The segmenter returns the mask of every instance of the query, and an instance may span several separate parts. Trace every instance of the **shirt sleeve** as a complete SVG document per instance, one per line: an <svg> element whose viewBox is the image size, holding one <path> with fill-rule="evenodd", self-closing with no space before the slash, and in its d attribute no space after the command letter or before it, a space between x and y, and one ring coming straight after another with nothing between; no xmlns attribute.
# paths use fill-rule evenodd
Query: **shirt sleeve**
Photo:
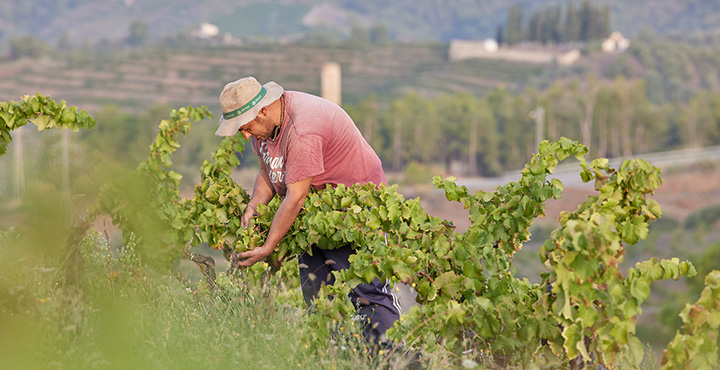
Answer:
<svg viewBox="0 0 720 370"><path fill-rule="evenodd" d="M323 152L324 146L324 140L321 136L315 135L302 135L295 138L289 146L286 163L286 184L295 183L320 174L325 173Z"/></svg>

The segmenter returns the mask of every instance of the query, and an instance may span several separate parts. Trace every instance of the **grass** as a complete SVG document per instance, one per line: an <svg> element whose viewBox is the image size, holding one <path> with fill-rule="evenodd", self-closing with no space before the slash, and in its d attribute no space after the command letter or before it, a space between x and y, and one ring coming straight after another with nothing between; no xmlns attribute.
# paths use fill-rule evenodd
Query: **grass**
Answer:
<svg viewBox="0 0 720 370"><path fill-rule="evenodd" d="M155 270L142 265L131 240L123 249L111 248L103 234L92 231L84 238L80 254L73 260L58 236L68 234L69 226L61 224L53 230L39 222L37 230L46 230L46 235L24 235L19 231L0 231L0 369L187 369L254 368L288 369L301 368L328 369L375 369L381 367L395 368L395 364L381 356L372 357L357 331L350 331L346 337L331 339L319 346L312 338L312 324L306 312L300 291L283 289L276 278L257 282L248 276L220 273L218 277L219 291L213 294L199 278L196 267L186 265L174 274ZM480 369L487 368L486 364L454 360L435 354L425 357L431 368L449 368L473 365ZM659 353L653 347L663 349L662 345L647 345L641 369L658 369ZM79 273L79 277L73 284L73 272Z"/></svg>
<svg viewBox="0 0 720 370"><path fill-rule="evenodd" d="M104 235L93 232L84 240L80 256L70 260L64 243L70 229L67 215L52 197L32 196L25 207L11 215L3 210L1 219L16 226L17 231L5 232L0 226L0 369L172 369L261 368L373 369L384 366L394 367L385 357L371 357L365 345L352 332L346 337L323 341L321 347L312 337L313 324L304 311L300 291L282 289L277 280L254 281L245 276L218 275L220 291L212 294L199 279L197 267L181 268L181 275L154 270L141 264L131 241L125 249L111 248ZM658 350L647 349L642 369L656 369L659 355L675 330L667 330L660 313L650 309L650 305L660 306L666 301L691 302L696 300L657 291L643 308L648 310L642 317L652 320L638 323L638 336ZM644 246L638 244L636 258L645 259L644 252L660 257L678 255L689 259L687 254L705 248L707 243L696 243L693 248L683 247L685 254L669 250L673 243L662 238L650 236ZM538 265L537 246L528 245L515 257L516 267L527 276L538 276L538 272L527 269L530 264ZM462 367L461 358L449 358L435 353L424 357L430 368ZM652 232L678 232L680 241L693 239L693 233L681 227L677 221L667 220ZM552 227L540 225L532 232L534 241L545 240ZM251 180L253 171L248 171L246 180L236 179L240 183ZM72 282L73 270L79 278ZM481 362L476 368L487 368Z"/></svg>
<svg viewBox="0 0 720 370"><path fill-rule="evenodd" d="M369 351L357 335L331 340L326 348L316 348L306 335L311 325L304 309L299 308L302 301L301 291L278 289L272 282L254 283L221 273L218 278L220 293L210 293L203 282L194 283L188 279L158 272L139 265L137 256L130 248L113 252L102 235L94 232L83 241L82 259L73 263L83 274L78 284L70 284L66 276L66 261L60 253L46 254L43 248L28 248L23 237L12 232L0 237L0 258L0 369L188 369L255 368L287 369L300 368L333 369L374 369L382 365L383 357L369 357Z"/></svg>
<svg viewBox="0 0 720 370"><path fill-rule="evenodd" d="M38 248L36 238L26 237L15 231L0 233L0 369L192 369L247 368L293 369L298 368L331 369L357 369L396 368L392 362L381 356L372 357L357 331L351 331L346 339L334 338L319 348L311 338L312 324L304 308L300 291L281 289L277 280L254 281L250 277L220 273L218 277L219 292L211 293L192 267L182 267L178 274L163 273L141 265L132 243L119 250L111 248L102 234L92 231L84 239L79 260L70 263L62 246L53 243ZM425 358L432 368L458 368L471 365L483 370L487 365L467 361L459 363L437 355ZM648 343L641 369L658 369L659 355ZM71 283L69 266L79 267L81 279L75 284Z"/></svg>

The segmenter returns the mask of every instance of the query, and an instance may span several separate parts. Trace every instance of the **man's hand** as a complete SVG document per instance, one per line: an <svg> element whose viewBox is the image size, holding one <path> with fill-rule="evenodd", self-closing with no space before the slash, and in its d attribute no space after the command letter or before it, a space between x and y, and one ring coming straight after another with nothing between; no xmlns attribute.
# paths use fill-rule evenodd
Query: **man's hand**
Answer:
<svg viewBox="0 0 720 370"><path fill-rule="evenodd" d="M242 260L237 265L244 267L248 267L269 256L285 235L295 221L309 190L312 178L310 177L306 179L298 182L287 184L287 191L286 196L278 208L272 222L266 239L263 245L252 250L241 253L237 257ZM250 208L243 215L242 224L247 216L248 223L253 214L248 212Z"/></svg>
<svg viewBox="0 0 720 370"><path fill-rule="evenodd" d="M253 265L259 261L264 259L268 257L272 252L273 248L267 248L265 244L252 250L246 251L238 254L237 257L239 261L237 266L245 267L249 267Z"/></svg>
<svg viewBox="0 0 720 370"><path fill-rule="evenodd" d="M243 228L247 228L251 219L254 217L255 213L255 208L252 208L248 206L241 219L241 225Z"/></svg>

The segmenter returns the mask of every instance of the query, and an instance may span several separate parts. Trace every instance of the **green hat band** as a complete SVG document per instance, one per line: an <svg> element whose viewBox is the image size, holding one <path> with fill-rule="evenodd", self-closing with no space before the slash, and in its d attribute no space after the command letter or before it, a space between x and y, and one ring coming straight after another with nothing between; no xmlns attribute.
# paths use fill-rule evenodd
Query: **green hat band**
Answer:
<svg viewBox="0 0 720 370"><path fill-rule="evenodd" d="M256 105L266 96L267 90L262 86L260 92L252 99L247 103L239 108L230 112L224 113L223 114L224 119L228 120L236 117L246 112Z"/></svg>

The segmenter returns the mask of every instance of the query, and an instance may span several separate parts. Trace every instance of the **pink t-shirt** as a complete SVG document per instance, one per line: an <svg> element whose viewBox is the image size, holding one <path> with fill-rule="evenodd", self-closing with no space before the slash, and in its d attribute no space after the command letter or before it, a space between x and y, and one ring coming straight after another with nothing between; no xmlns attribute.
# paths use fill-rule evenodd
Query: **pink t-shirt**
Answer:
<svg viewBox="0 0 720 370"><path fill-rule="evenodd" d="M312 177L311 186L316 189L324 189L327 183L333 186L340 184L351 185L362 183L386 184L386 178L379 158L364 138L347 113L333 102L313 95L294 91L285 91L284 95L285 103L285 114L278 139L263 141L252 138L253 150L266 165L269 177L277 194L282 197L286 196L287 185Z"/></svg>

